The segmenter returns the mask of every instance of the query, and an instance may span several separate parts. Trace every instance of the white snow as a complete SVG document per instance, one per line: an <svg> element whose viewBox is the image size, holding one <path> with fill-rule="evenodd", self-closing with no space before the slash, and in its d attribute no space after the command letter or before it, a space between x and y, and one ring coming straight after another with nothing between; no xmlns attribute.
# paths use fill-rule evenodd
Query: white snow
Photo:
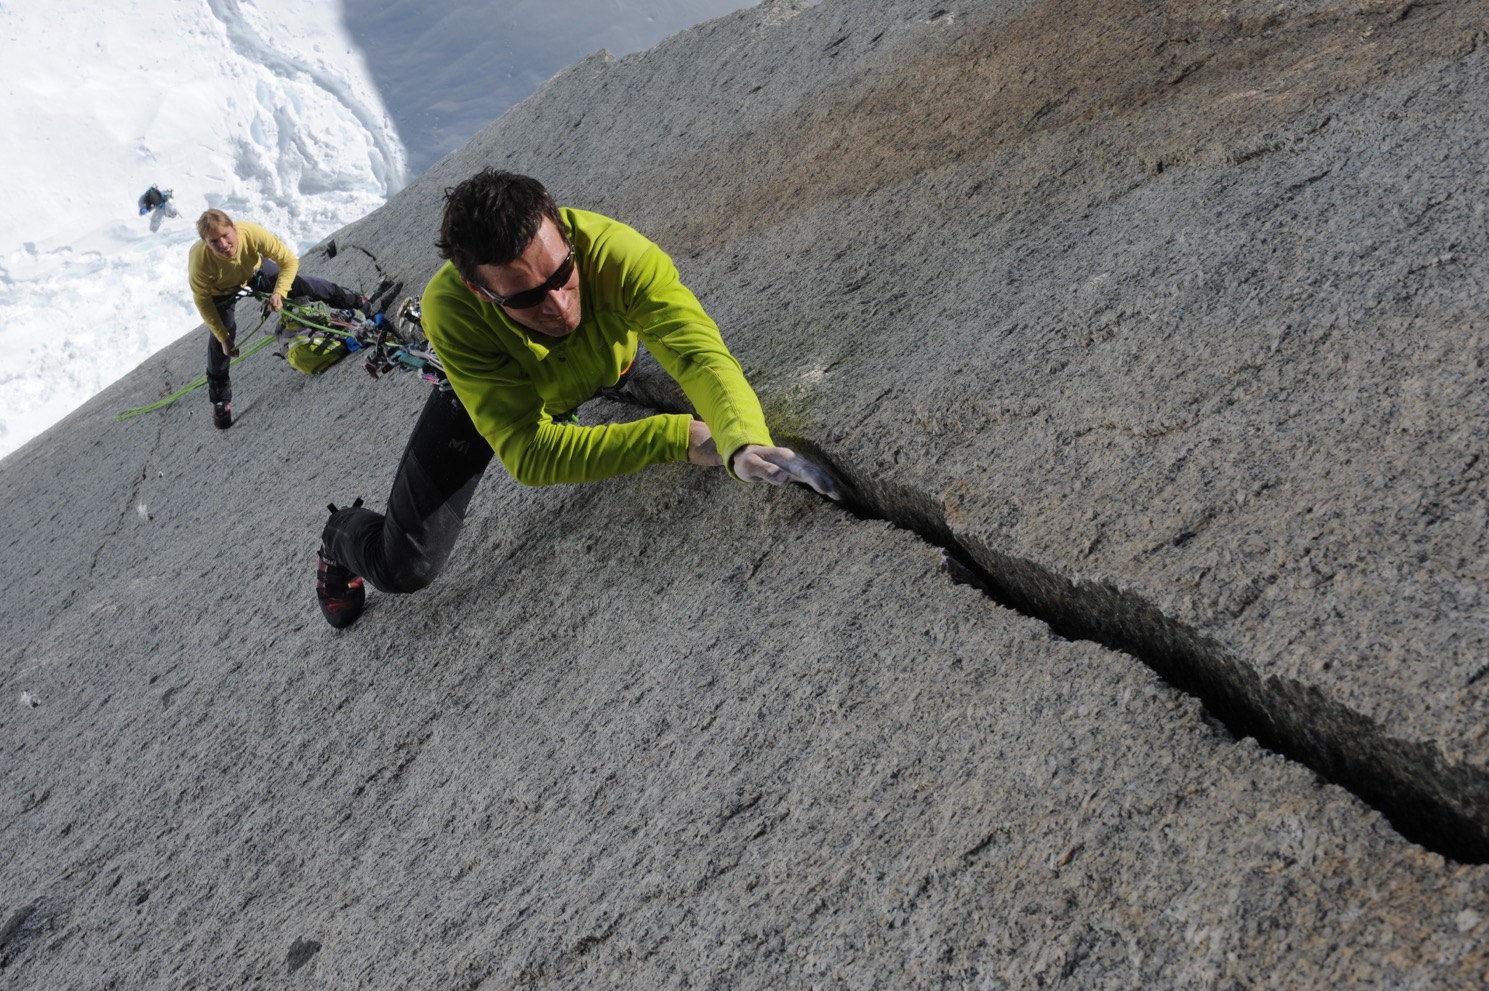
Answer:
<svg viewBox="0 0 1489 991"><path fill-rule="evenodd" d="M0 175L8 206L0 230L0 458L16 449L162 348L201 323L186 286L186 261L196 218L209 205L262 224L299 252L377 207L406 182L409 159L398 130L420 136L419 169L508 108L565 65L603 47L619 55L653 44L685 26L748 4L747 0L520 0L513 5L474 0L122 0L106 5L68 0L0 0L0 134L6 135ZM173 189L180 217L163 220L156 233L134 204L151 184ZM371 67L351 33L380 46ZM513 79L531 88L507 92ZM377 79L396 90L380 95ZM469 70L452 78L453 64Z"/></svg>
<svg viewBox="0 0 1489 991"><path fill-rule="evenodd" d="M362 61L340 23L339 5L297 0L123 0L107 5L31 1L0 3L0 61L7 69L0 100L0 132L8 136L0 177L9 202L0 236L0 455L10 452L201 321L186 286L187 251L196 238L194 219L210 205L263 224L297 250L376 208L405 181L405 150ZM180 218L164 219L154 234L134 204L152 182L175 191Z"/></svg>

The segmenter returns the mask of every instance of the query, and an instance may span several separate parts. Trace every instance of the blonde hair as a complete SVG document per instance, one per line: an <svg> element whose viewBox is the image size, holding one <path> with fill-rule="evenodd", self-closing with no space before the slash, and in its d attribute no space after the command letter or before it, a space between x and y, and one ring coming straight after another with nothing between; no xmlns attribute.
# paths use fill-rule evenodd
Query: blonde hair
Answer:
<svg viewBox="0 0 1489 991"><path fill-rule="evenodd" d="M232 219L224 212L218 209L212 208L203 212L196 222L196 228L200 237L204 240L208 240L213 233L225 226L234 226Z"/></svg>

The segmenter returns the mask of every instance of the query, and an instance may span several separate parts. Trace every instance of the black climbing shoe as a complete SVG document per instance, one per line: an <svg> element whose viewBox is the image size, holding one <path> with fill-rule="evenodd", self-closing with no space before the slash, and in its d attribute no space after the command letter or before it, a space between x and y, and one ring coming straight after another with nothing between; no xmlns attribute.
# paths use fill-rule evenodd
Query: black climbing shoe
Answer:
<svg viewBox="0 0 1489 991"><path fill-rule="evenodd" d="M362 614L365 604L365 591L363 579L354 575L347 569L327 559L322 551L318 551L318 564L316 593L323 616L332 627L341 629L351 625Z"/></svg>
<svg viewBox="0 0 1489 991"><path fill-rule="evenodd" d="M323 616L333 628L342 629L354 623L361 615L365 606L365 589L363 579L325 556L324 540L318 555L316 594ZM328 507L333 517L339 511L334 504ZM359 508L363 503L359 497L353 504L352 508Z"/></svg>

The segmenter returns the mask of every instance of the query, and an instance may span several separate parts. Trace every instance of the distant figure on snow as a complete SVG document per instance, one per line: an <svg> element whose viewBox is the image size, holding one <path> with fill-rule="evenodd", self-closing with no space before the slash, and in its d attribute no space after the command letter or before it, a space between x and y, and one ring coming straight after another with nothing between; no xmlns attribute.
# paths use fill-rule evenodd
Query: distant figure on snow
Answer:
<svg viewBox="0 0 1489 991"><path fill-rule="evenodd" d="M177 218L180 214L172 201L173 190L161 190L153 184L138 200L139 214L150 216L150 228L152 232L158 231L163 218Z"/></svg>
<svg viewBox="0 0 1489 991"><path fill-rule="evenodd" d="M711 319L661 248L627 225L596 213L559 207L535 178L487 169L447 191L438 249L446 260L422 294L422 324L454 391L432 390L406 444L383 515L355 505L333 512L323 528L316 594L327 622L340 629L355 621L364 608L364 579L385 592L409 593L427 586L442 570L461 531L466 509L494 453L514 479L528 486L591 481L637 472L651 464L686 461L704 467L721 466L741 482L806 482L823 495L838 497L833 479L792 450L774 446L760 403ZM582 426L573 413L592 396L625 383L641 344L682 387L699 415L660 414L629 422Z"/></svg>
<svg viewBox="0 0 1489 991"><path fill-rule="evenodd" d="M197 220L197 231L201 239L190 249L188 267L189 282L196 306L211 334L208 341L207 377L214 427L222 430L232 426L230 368L231 358L236 355L236 305L240 288L267 295L266 305L273 311L281 310L285 297L307 297L340 308L366 307L366 300L357 291L338 286L326 279L298 274L298 257L262 226L249 222L235 222L222 210L208 209Z"/></svg>

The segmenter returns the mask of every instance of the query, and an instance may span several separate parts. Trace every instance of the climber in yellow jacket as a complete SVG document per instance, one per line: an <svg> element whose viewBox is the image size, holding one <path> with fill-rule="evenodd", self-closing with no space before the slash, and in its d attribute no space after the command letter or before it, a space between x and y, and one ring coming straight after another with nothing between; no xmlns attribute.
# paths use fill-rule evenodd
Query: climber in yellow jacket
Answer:
<svg viewBox="0 0 1489 991"><path fill-rule="evenodd" d="M300 275L298 257L261 225L245 221L234 221L222 210L208 209L196 221L200 240L189 250L188 279L195 304L211 334L208 342L207 379L214 424L219 430L232 426L231 407L230 359L236 354L236 302L243 287L267 295L267 305L277 312L287 297L307 297L340 308L360 308L366 301L358 292L314 276Z"/></svg>

